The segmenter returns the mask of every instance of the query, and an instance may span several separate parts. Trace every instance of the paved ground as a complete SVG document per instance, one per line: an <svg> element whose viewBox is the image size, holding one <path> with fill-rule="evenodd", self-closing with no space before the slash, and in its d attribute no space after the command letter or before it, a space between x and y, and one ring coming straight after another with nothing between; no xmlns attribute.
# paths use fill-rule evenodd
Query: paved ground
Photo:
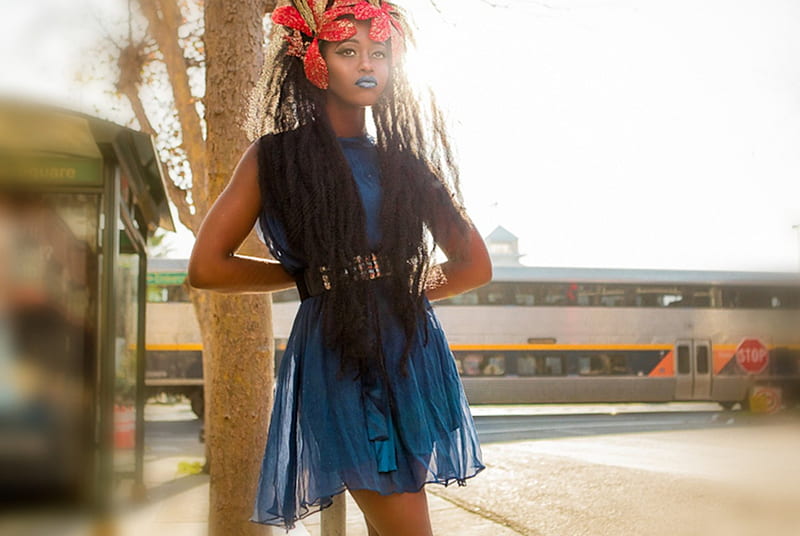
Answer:
<svg viewBox="0 0 800 536"><path fill-rule="evenodd" d="M467 510L480 513L524 535L549 536L578 535L717 536L797 536L800 532L800 427L796 422L781 425L588 437L493 444L483 448L487 469L464 488L430 490Z"/></svg>
<svg viewBox="0 0 800 536"><path fill-rule="evenodd" d="M598 435L489 444L482 447L487 470L467 482L467 487L428 485L429 505L436 536L456 535L627 536L797 536L800 525L800 423L786 418L755 420L737 412L720 412L708 429ZM204 476L191 476L165 485L178 490L151 510L150 518L143 521L149 535L192 536L203 534L207 503L207 484ZM567 418L579 415L635 413L633 405L550 407L480 408L474 414L485 417L503 409L504 414L545 416L549 419L559 411ZM347 536L367 536L363 520L354 502L346 494L348 515ZM165 457L160 460L161 468L151 463L152 474L174 472L179 462L200 461L201 458ZM694 404L685 407L645 404L644 413L671 411L712 411L711 407ZM291 536L320 535L320 515L309 516ZM133 535L143 530L131 525ZM285 533L274 529L274 536Z"/></svg>
<svg viewBox="0 0 800 536"><path fill-rule="evenodd" d="M469 481L467 487L428 485L429 505L436 536L530 535L543 536L798 536L800 529L800 419L760 417L755 420L737 412L720 412L717 421L705 429L590 435L484 444L485 471ZM145 476L152 503L121 516L119 536L205 536L208 507L208 477L193 473L203 461L202 446L195 440L196 429L186 424L187 413L181 408L152 408L147 411L155 426L147 431L151 440ZM63 523L56 514L51 520L40 519L38 532L24 531L24 524L0 519L0 535L5 536L86 536L85 525ZM354 502L347 496L347 536L366 536L364 522ZM320 535L319 513L306 519L290 536ZM554 410L519 409L518 416L533 413L551 421ZM588 411L585 405L579 412L565 407L564 424ZM169 435L182 426L177 443ZM284 534L281 530L266 531L276 536Z"/></svg>
<svg viewBox="0 0 800 536"><path fill-rule="evenodd" d="M127 516L120 536L201 536L205 534L205 521L208 511L208 476L202 475L180 476L175 468L201 459L176 458L164 458L148 467L148 476L152 497L161 499L146 508ZM449 527L460 527L457 534L464 536L482 536L486 535L513 536L516 532L477 512L466 510L441 497L431 494L429 498L429 508L436 535L453 534ZM347 514L347 536L368 536L361 513L349 495L345 493ZM289 536L321 536L319 513L307 517ZM285 531L272 528L271 532L274 536L285 535ZM171 477L177 478L167 480L156 486L154 479Z"/></svg>

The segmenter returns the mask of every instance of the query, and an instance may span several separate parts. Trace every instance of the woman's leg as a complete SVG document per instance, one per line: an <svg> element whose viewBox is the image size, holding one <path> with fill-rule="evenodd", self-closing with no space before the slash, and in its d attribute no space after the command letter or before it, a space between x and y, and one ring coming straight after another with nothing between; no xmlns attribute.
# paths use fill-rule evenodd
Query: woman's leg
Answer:
<svg viewBox="0 0 800 536"><path fill-rule="evenodd" d="M381 536L433 536L428 510L427 499L424 488L415 493L402 493L383 495L371 490L349 490L355 501L364 514L370 531L374 530ZM374 536L372 531L369 536Z"/></svg>

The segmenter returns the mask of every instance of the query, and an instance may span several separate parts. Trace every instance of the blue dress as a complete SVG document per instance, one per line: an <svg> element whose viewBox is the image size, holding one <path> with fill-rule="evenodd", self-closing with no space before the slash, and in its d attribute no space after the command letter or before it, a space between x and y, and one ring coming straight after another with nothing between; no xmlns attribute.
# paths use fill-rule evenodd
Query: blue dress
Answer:
<svg viewBox="0 0 800 536"><path fill-rule="evenodd" d="M295 522L332 504L332 497L348 489L368 489L384 494L418 491L427 483L466 485L464 481L484 469L480 447L469 408L448 342L428 299L424 298L425 309L418 322L416 339L409 356L407 377L400 375L399 364L405 338L401 323L392 312L383 279L375 279L378 321L391 389L386 389L379 377L354 379L349 374L337 380L338 356L323 344L320 296L308 298L300 303L278 372L268 437L251 521L293 529ZM379 218L381 191L375 141L368 136L338 139L353 172L365 211L369 247L376 247L380 239ZM305 267L304 261L289 251L282 226L269 216L258 224L259 232L275 258L292 274ZM394 416L386 397L394 396ZM424 333L426 323L428 332L427 345Z"/></svg>

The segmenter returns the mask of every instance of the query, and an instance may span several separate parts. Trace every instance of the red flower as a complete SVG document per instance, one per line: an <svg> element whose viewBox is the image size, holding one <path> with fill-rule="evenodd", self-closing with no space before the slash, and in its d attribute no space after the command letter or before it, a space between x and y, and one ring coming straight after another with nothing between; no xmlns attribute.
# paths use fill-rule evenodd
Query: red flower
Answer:
<svg viewBox="0 0 800 536"><path fill-rule="evenodd" d="M300 31L308 36L312 36L312 32L304 19L296 8L292 6L281 6L274 10L271 18L273 22Z"/></svg>
<svg viewBox="0 0 800 536"><path fill-rule="evenodd" d="M350 19L341 19L342 16L351 15L357 20L371 20L369 38L375 41L385 41L391 38L393 56L397 57L403 51L402 42L404 34L402 26L397 18L396 7L385 1L378 7L364 0L336 0L330 9L326 10L318 22L318 31L314 33L298 10L292 6L282 6L274 10L272 16L273 22L287 27L293 30L292 35L286 37L290 44L288 54L303 57L305 74L314 85L322 89L328 89L328 69L319 49L319 40L332 41L340 41L350 38L358 32L354 24ZM301 32L307 36L312 37L312 41L305 53L299 45L297 32Z"/></svg>

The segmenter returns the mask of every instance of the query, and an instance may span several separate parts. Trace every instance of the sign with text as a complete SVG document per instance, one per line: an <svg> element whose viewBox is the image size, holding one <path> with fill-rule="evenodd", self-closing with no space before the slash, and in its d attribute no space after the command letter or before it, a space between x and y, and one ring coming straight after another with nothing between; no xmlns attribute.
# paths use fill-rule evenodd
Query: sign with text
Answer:
<svg viewBox="0 0 800 536"><path fill-rule="evenodd" d="M769 352L767 347L759 339L751 338L743 340L736 349L736 360L741 369L746 372L752 374L758 374L765 370L769 362Z"/></svg>

